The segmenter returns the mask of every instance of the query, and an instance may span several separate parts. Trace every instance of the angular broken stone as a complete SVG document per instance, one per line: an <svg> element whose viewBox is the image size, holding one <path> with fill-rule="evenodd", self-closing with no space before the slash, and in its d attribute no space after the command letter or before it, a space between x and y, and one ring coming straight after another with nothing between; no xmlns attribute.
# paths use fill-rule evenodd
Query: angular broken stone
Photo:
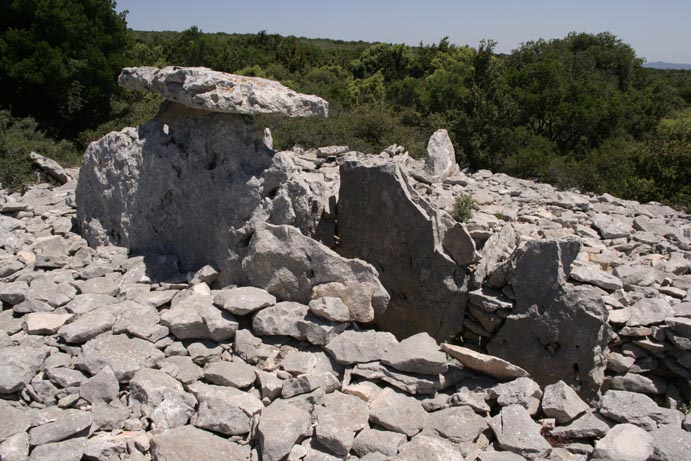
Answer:
<svg viewBox="0 0 691 461"><path fill-rule="evenodd" d="M407 443L402 444L399 448L399 453L395 458L396 460L403 461L429 460L430 461L463 461L464 457L458 448L450 442L442 438L428 436L424 434L420 434Z"/></svg>
<svg viewBox="0 0 691 461"><path fill-rule="evenodd" d="M154 424L156 428L167 429L184 426L193 414L197 401L193 396L185 391L181 383L164 372L159 370L145 368L136 372L129 382L130 394L130 404L137 402L141 407L142 411Z"/></svg>
<svg viewBox="0 0 691 461"><path fill-rule="evenodd" d="M674 317L675 314L673 308L664 299L658 298L644 298L628 308L632 314L626 324L628 326L647 326L664 322L667 318Z"/></svg>
<svg viewBox="0 0 691 461"><path fill-rule="evenodd" d="M443 343L441 346L442 350L446 352L461 363L466 367L499 379L507 380L512 378L525 377L529 376L527 371L500 358L480 353L464 347Z"/></svg>
<svg viewBox="0 0 691 461"><path fill-rule="evenodd" d="M532 420L527 410L521 406L517 405L512 405L502 408L501 413L490 419L489 424L496 436L499 446L506 450L516 453L523 456L534 457L543 456L552 446L541 436L541 426Z"/></svg>
<svg viewBox="0 0 691 461"><path fill-rule="evenodd" d="M505 383L501 383L497 385L492 389L492 393L496 395L497 403L502 406L519 405L526 409L532 415L537 413L543 393L539 385L531 379L526 377L522 377Z"/></svg>
<svg viewBox="0 0 691 461"><path fill-rule="evenodd" d="M582 266L579 265L572 268L570 275L571 278L577 281L594 285L609 291L614 291L622 288L623 284L621 280L615 276L607 272L598 269L594 267Z"/></svg>
<svg viewBox="0 0 691 461"><path fill-rule="evenodd" d="M487 421L482 417L476 414L474 410L467 406L459 406L444 409L430 413L425 424L423 433L431 432L454 443L474 442L479 436L484 431L489 427Z"/></svg>
<svg viewBox="0 0 691 461"><path fill-rule="evenodd" d="M446 372L448 367L445 353L441 351L439 346L435 340L426 333L419 333L403 340L388 351L381 359L382 363L401 371L415 373L428 374L432 375Z"/></svg>
<svg viewBox="0 0 691 461"><path fill-rule="evenodd" d="M51 312L39 312L35 313L30 313L24 317L24 329L28 334L41 335L51 335L56 333L72 316L72 314L59 314Z"/></svg>
<svg viewBox="0 0 691 461"><path fill-rule="evenodd" d="M20 409L8 405L6 406L0 406L0 442L3 442L15 434L22 433L28 430L31 424L31 419L27 416L25 412Z"/></svg>
<svg viewBox="0 0 691 461"><path fill-rule="evenodd" d="M305 319L309 310L308 306L299 303L286 301L264 309L255 314L252 323L253 331L260 336L282 335L289 336L299 339L305 339L298 326L298 322Z"/></svg>
<svg viewBox="0 0 691 461"><path fill-rule="evenodd" d="M378 430L376 429L364 428L357 436L354 441L352 449L355 454L362 458L370 454L380 454L386 456L395 456L398 452L398 447L407 440L405 435L397 432Z"/></svg>
<svg viewBox="0 0 691 461"><path fill-rule="evenodd" d="M334 392L325 396L322 406L316 407L314 411L316 415L317 423L315 434L316 440L334 454L344 456L351 450L356 433L368 426L369 411L366 403L356 397L338 392Z"/></svg>
<svg viewBox="0 0 691 461"><path fill-rule="evenodd" d="M72 321L62 326L58 331L58 335L67 342L73 344L80 344L88 341L103 333L111 330L116 321L116 317L120 309L116 303L102 308L98 308L79 315L72 318Z"/></svg>
<svg viewBox="0 0 691 461"><path fill-rule="evenodd" d="M204 375L203 369L194 363L192 359L188 356L171 356L164 359L160 364L161 370L173 377L184 384L188 384L201 379Z"/></svg>
<svg viewBox="0 0 691 461"><path fill-rule="evenodd" d="M29 454L29 436L27 432L22 432L9 437L4 441L0 443L0 459L8 461L27 461Z"/></svg>
<svg viewBox="0 0 691 461"><path fill-rule="evenodd" d="M83 437L66 440L61 442L49 443L36 447L31 454L30 461L51 461L58 460L65 461L80 461L84 453L87 439Z"/></svg>
<svg viewBox="0 0 691 461"><path fill-rule="evenodd" d="M198 382L189 386L190 391L193 392L199 402L199 407L191 422L194 426L227 435L240 435L248 433L252 426L252 418L263 410L264 406L256 396L230 387L209 385Z"/></svg>
<svg viewBox="0 0 691 461"><path fill-rule="evenodd" d="M651 459L666 461L680 460L686 458L691 451L691 433L677 427L665 427L651 433L653 449L653 455Z"/></svg>
<svg viewBox="0 0 691 461"><path fill-rule="evenodd" d="M379 360L390 350L398 344L395 336L390 333L370 330L362 331L356 331L350 330L342 333L329 342L324 348L339 364L348 365L358 363L364 363Z"/></svg>
<svg viewBox="0 0 691 461"><path fill-rule="evenodd" d="M388 430L405 434L410 438L422 430L426 416L426 413L420 402L413 398L398 393L388 388L380 392L370 405L370 421Z"/></svg>
<svg viewBox="0 0 691 461"><path fill-rule="evenodd" d="M257 428L258 440L261 450L263 460L270 461L280 461L289 454L293 446L310 426L311 420L308 412L281 400L277 400L262 411L262 416Z"/></svg>
<svg viewBox="0 0 691 461"><path fill-rule="evenodd" d="M264 290L253 287L239 287L237 288L224 289L216 293L213 299L214 304L224 310L230 312L235 315L245 315L276 304L276 298Z"/></svg>
<svg viewBox="0 0 691 461"><path fill-rule="evenodd" d="M579 417L566 426L562 426L554 428L549 432L554 436L569 439L596 438L602 438L610 429L612 424L607 422L603 417L592 412L589 412Z"/></svg>
<svg viewBox="0 0 691 461"><path fill-rule="evenodd" d="M339 321L348 321L352 320L364 323L373 321L374 309L372 305L372 297L374 294L374 288L372 284L353 282L330 282L314 286L312 290L312 298L335 297L341 300L348 310L348 319Z"/></svg>
<svg viewBox="0 0 691 461"><path fill-rule="evenodd" d="M156 367L163 360L164 354L149 342L136 338L129 338L125 335L102 335L88 342L82 346L82 352L79 360L84 369L93 375L99 372L106 366L110 366L119 382L129 381L139 369Z"/></svg>
<svg viewBox="0 0 691 461"><path fill-rule="evenodd" d="M351 320L349 308L339 297L325 296L311 300L309 304L309 308L312 313L320 317L336 322L347 322Z"/></svg>
<svg viewBox="0 0 691 461"><path fill-rule="evenodd" d="M153 91L168 99L193 108L216 112L255 115L256 114L281 113L293 117L328 116L328 102L316 96L300 94L291 90L278 82L257 77L249 77L215 71L202 67L166 67L161 69L153 67L131 67L123 69L118 79L119 85L127 89Z"/></svg>
<svg viewBox="0 0 691 461"><path fill-rule="evenodd" d="M0 394L9 394L22 389L40 369L49 353L48 348L42 348L22 346L11 346L0 349Z"/></svg>
<svg viewBox="0 0 691 461"><path fill-rule="evenodd" d="M214 306L212 296L194 294L186 299L176 304L169 310L161 313L161 323L170 329L171 333L179 339L209 339L215 341L223 341L233 338L238 328L238 323L230 313L225 312Z"/></svg>
<svg viewBox="0 0 691 461"><path fill-rule="evenodd" d="M300 333L300 337L302 337L311 344L323 346L327 344L347 327L347 324L334 322L325 319L312 314L308 313L304 319L298 320L297 324L297 328Z"/></svg>
<svg viewBox="0 0 691 461"><path fill-rule="evenodd" d="M242 446L206 431L188 425L171 429L155 435L151 440L151 453L153 461L226 461L230 460L249 461L250 457L250 450L248 446Z"/></svg>
<svg viewBox="0 0 691 461"><path fill-rule="evenodd" d="M211 363L203 369L204 378L211 383L223 386L229 386L241 389L251 386L256 381L255 368L240 361L234 362L221 361Z"/></svg>
<svg viewBox="0 0 691 461"><path fill-rule="evenodd" d="M54 442L58 442L81 434L87 435L92 422L90 413L77 410L65 410L56 420L33 428L29 431L30 439L30 445L35 446Z"/></svg>
<svg viewBox="0 0 691 461"><path fill-rule="evenodd" d="M618 422L634 424L650 432L660 426L672 424L676 425L681 423L683 416L679 411L660 407L649 397L645 395L633 392L613 390L609 390L603 396L600 402L600 413L604 416Z"/></svg>
<svg viewBox="0 0 691 461"><path fill-rule="evenodd" d="M79 390L80 397L92 403L99 401L110 402L117 398L120 388L118 381L110 366L105 366L96 374L82 383Z"/></svg>
<svg viewBox="0 0 691 461"><path fill-rule="evenodd" d="M542 409L546 416L556 419L557 423L561 424L565 424L573 420L584 413L589 407L578 395L572 388L562 381L545 387L542 399Z"/></svg>

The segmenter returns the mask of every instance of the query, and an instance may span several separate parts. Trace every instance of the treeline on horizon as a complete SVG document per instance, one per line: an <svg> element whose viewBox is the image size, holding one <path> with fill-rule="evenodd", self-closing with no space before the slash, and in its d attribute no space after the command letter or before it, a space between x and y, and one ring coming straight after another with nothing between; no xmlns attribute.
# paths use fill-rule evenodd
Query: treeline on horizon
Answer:
<svg viewBox="0 0 691 461"><path fill-rule="evenodd" d="M144 122L156 113L162 100L155 95L125 91L114 86L121 66L205 66L215 70L276 79L297 91L319 95L330 102L330 118L318 120L262 116L257 126L272 128L276 149L345 144L356 150L376 154L394 142L405 146L413 156L424 156L428 136L437 128L448 128L460 164L474 169L484 168L555 185L643 201L658 201L691 210L691 71L646 69L631 47L610 33L572 33L563 38L525 43L507 55L495 54L493 41L485 40L475 47L454 45L445 37L437 43L418 46L285 37L263 31L256 34L207 34L194 26L182 32L149 32L126 30L126 17L115 13L112 1L88 0L87 4L109 4L111 25L107 33L84 25L84 20L72 25L79 12L59 16L66 25L62 32L72 38L65 50L45 39L45 46L65 55L76 54L78 72L63 71L67 78L57 82L37 63L30 62L40 40L30 36L45 33L26 22L14 25L0 12L0 82L2 86L0 121L0 166L11 164L0 173L0 181L5 187L22 185L30 175L30 167L21 162L29 146L40 144L46 154L67 161L79 157L87 144L109 131ZM15 37L21 26L29 31L23 41ZM18 40L25 49L4 55L5 50L16 49ZM89 96L89 92L108 96L107 100ZM89 59L102 49L103 59ZM26 78L21 73L27 69L34 74Z"/></svg>

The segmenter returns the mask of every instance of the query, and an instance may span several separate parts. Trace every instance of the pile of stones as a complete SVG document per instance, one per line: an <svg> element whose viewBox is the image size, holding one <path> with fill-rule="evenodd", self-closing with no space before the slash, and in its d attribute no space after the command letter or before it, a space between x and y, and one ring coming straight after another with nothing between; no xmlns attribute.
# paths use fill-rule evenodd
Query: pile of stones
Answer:
<svg viewBox="0 0 691 461"><path fill-rule="evenodd" d="M689 400L691 220L686 215L663 206L555 190L549 186L485 171L459 171L445 130L433 134L425 160L412 159L400 145L374 156L351 151L345 145L274 153L268 132L261 139L250 115L275 111L290 116L326 115L327 103L315 97L297 94L275 82L223 74L200 68L139 68L122 71L122 86L156 91L171 100L149 124L108 135L88 148L81 171L58 172L63 186L34 185L22 194L0 191L0 461L8 460L385 460L680 460L691 451L691 418L680 411ZM472 218L463 224L451 217L456 198L469 194L476 203Z"/></svg>

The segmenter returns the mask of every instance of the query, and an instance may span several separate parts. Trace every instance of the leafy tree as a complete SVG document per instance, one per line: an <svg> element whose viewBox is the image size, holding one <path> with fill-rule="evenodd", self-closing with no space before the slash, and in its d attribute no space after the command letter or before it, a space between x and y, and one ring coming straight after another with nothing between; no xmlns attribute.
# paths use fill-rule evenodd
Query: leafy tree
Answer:
<svg viewBox="0 0 691 461"><path fill-rule="evenodd" d="M115 12L116 2L108 0L7 0L0 3L0 105L10 108L15 115L22 116L32 115L52 132L71 137L86 127L93 126L108 116L111 97L117 88L116 79L124 60L124 51L127 44L125 15Z"/></svg>

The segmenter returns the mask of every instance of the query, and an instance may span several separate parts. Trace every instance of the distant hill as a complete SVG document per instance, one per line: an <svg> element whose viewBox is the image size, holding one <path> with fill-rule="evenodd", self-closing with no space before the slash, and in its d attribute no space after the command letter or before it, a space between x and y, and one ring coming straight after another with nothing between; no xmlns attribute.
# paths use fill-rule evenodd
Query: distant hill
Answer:
<svg viewBox="0 0 691 461"><path fill-rule="evenodd" d="M643 65L643 67L661 69L670 69L687 70L691 70L691 64L667 63L669 62L648 62Z"/></svg>

